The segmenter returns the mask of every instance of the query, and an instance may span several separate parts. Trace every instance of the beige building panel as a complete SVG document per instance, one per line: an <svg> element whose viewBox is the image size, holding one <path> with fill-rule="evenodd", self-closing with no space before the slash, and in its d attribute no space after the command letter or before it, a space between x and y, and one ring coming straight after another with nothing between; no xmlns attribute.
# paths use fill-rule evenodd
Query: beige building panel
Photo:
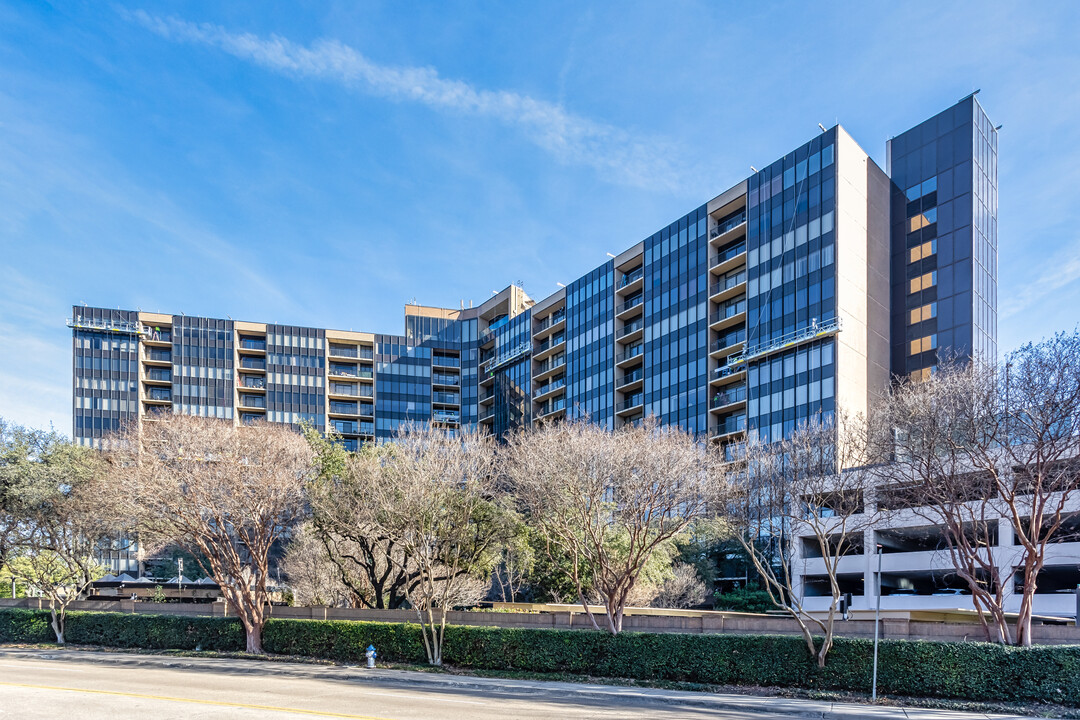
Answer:
<svg viewBox="0 0 1080 720"><path fill-rule="evenodd" d="M338 340L347 342L370 343L374 342L374 333L337 330L326 330L325 333L327 340Z"/></svg>
<svg viewBox="0 0 1080 720"><path fill-rule="evenodd" d="M708 214L711 214L717 210L747 194L748 184L748 180L744 180L725 191L708 202L706 208Z"/></svg>
<svg viewBox="0 0 1080 720"><path fill-rule="evenodd" d="M152 313L139 311L138 315L139 321L144 324L149 325L160 325L164 324L168 325L172 325L172 316L164 313Z"/></svg>
<svg viewBox="0 0 1080 720"><path fill-rule="evenodd" d="M642 241L618 255L614 260L614 267L619 268L640 256L643 256L644 250L644 241Z"/></svg>
<svg viewBox="0 0 1080 720"><path fill-rule="evenodd" d="M234 330L242 332L250 332L265 333L267 326L265 323L261 323L242 321L234 321Z"/></svg>
<svg viewBox="0 0 1080 720"><path fill-rule="evenodd" d="M557 305L561 302L565 301L566 292L565 288L560 288L558 291L541 300L532 307L533 317L542 317L547 309Z"/></svg>

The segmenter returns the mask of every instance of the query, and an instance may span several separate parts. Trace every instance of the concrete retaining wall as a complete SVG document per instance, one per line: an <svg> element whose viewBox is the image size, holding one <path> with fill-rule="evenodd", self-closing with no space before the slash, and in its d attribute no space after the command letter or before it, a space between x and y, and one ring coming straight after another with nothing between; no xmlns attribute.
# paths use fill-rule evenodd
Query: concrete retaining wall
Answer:
<svg viewBox="0 0 1080 720"><path fill-rule="evenodd" d="M628 615L624 617L624 630L655 633L764 634L800 634L797 624L789 618L740 613L709 612L696 615ZM541 613L507 612L449 612L447 619L448 624L512 628L571 629L592 629L591 624L583 611L567 610ZM985 636L977 623L926 622L884 617L881 621L881 637L894 639L953 641L982 641ZM72 610L205 616L226 616L225 603L158 603L122 601L78 601L68 606ZM409 610L373 610L338 608L273 606L271 612L272 617L296 619L341 620L396 623L417 621L416 612ZM1033 640L1038 644L1080 644L1080 628L1063 625L1033 625ZM874 620L837 621L837 636L873 638ZM32 599L0 599L0 607L48 608L47 601ZM603 626L603 616L596 619Z"/></svg>

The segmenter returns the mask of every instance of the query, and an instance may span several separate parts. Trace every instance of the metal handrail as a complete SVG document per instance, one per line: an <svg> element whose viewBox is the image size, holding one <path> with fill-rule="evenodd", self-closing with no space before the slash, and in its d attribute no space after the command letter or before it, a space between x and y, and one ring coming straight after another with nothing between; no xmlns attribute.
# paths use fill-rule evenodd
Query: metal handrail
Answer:
<svg viewBox="0 0 1080 720"><path fill-rule="evenodd" d="M747 347L743 352L732 355L727 362L726 367L734 367L755 359L769 355L824 337L835 335L842 330L842 322L838 316L822 322L813 321L810 326L790 332L774 340Z"/></svg>

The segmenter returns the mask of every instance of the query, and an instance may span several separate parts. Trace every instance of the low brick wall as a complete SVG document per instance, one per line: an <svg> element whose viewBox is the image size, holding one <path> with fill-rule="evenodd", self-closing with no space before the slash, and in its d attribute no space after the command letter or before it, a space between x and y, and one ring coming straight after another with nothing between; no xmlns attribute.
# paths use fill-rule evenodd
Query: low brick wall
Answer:
<svg viewBox="0 0 1080 720"><path fill-rule="evenodd" d="M623 630L656 633L762 635L798 635L798 625L790 618L742 613L683 611L676 615L629 614L624 617ZM593 629L582 609L535 612L450 611L446 622L454 625L511 628L567 629ZM975 623L924 622L885 617L881 622L881 638L950 641L981 641L985 639L981 626ZM78 601L69 606L72 610L221 617L227 615L224 603L157 603L120 601ZM394 623L417 622L416 612L409 610L373 610L340 608L272 606L271 613L274 617L294 619L343 620ZM1057 645L1080 644L1080 628L1069 625L1033 625L1035 644ZM873 638L874 622L870 620L838 620L837 636L854 638ZM0 599L0 607L48 608L47 601L35 598L25 599ZM597 620L603 628L603 617L598 615Z"/></svg>

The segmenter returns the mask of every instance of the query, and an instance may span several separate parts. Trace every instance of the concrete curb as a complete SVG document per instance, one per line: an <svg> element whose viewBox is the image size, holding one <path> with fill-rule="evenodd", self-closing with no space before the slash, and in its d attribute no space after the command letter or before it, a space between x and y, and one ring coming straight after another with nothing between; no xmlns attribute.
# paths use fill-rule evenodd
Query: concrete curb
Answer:
<svg viewBox="0 0 1080 720"><path fill-rule="evenodd" d="M621 686L594 685L555 681L532 681L447 675L408 670L379 669L371 670L357 666L308 664L299 662L254 660L234 658L195 658L75 649L0 648L0 658L12 660L45 660L63 662L89 662L111 666L204 670L249 674L273 675L387 685L417 690L468 690L495 694L576 696L596 700L608 698L631 698L669 705L747 712L766 712L826 720L854 720L858 718L904 718L908 720L1023 720L1026 716L973 713L931 709L890 707L773 697L670 690Z"/></svg>

